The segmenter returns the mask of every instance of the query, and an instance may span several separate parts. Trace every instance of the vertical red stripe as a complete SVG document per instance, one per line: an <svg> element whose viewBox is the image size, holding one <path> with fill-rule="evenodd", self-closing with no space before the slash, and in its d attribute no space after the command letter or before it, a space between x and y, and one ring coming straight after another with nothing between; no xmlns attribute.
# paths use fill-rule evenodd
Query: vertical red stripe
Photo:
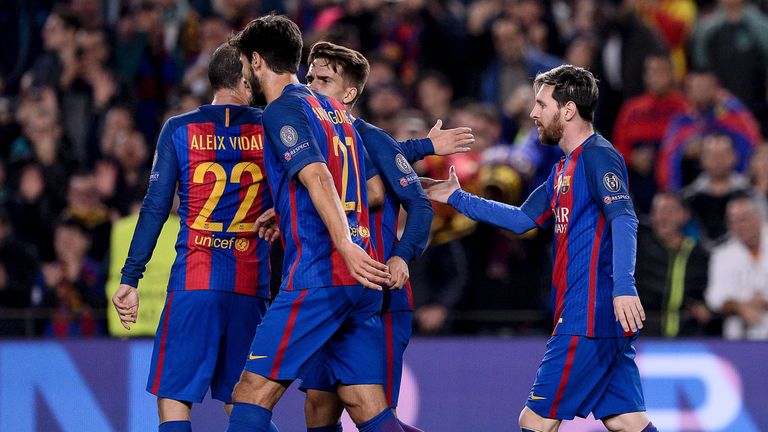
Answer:
<svg viewBox="0 0 768 432"><path fill-rule="evenodd" d="M296 257L290 271L288 281L285 289L289 291L293 289L293 280L296 268L301 258L302 252L302 245L298 233L298 227L297 208L295 184L294 184L293 180L289 180L289 194L290 200L291 222L291 234L297 249Z"/></svg>
<svg viewBox="0 0 768 432"><path fill-rule="evenodd" d="M253 163L261 173L261 178L255 178L247 170L241 175L238 206L243 202L252 186L258 183L255 200L248 210L244 221L252 224L263 211L265 192L267 188L263 158L263 129L261 125L253 124L242 124L240 128L240 145L229 149L241 151L241 160ZM250 295L257 294L260 279L269 279L259 274L259 268L260 260L269 257L260 257L259 252L269 247L258 248L261 241L254 232L239 232L235 234L236 242L231 248L235 261L235 292Z"/></svg>
<svg viewBox="0 0 768 432"><path fill-rule="evenodd" d="M342 154L336 155L335 152L333 138L338 135L328 116L327 111L315 97L309 97L305 99L313 109L325 114L317 117L321 124L326 136L327 153L326 162L333 179L337 192L340 196L342 189ZM344 261L335 249L335 245L332 245L332 249L330 257L331 271L331 285L338 286L358 283L353 279L349 281L351 277ZM340 198L343 202L345 198Z"/></svg>
<svg viewBox="0 0 768 432"><path fill-rule="evenodd" d="M551 408L548 417L551 418L556 418L556 414L566 386L568 381L573 362L578 341L578 336L571 336L571 340L568 349L568 351L563 373Z"/></svg>
<svg viewBox="0 0 768 432"><path fill-rule="evenodd" d="M569 259L569 245L568 236L570 228L570 220L573 216L574 200L574 174L579 155L584 146L580 146L571 153L566 168L562 160L557 172L558 176L553 195L553 201L556 215L555 222L557 247L553 275L553 281L556 291L556 301L554 319L555 333L563 311L565 292L567 291L568 283L567 271ZM569 185L563 193L559 178ZM560 232L557 232L557 227L562 224L566 226L560 226ZM567 209L567 215L563 214L563 209ZM566 172L562 172L564 167Z"/></svg>
<svg viewBox="0 0 768 432"><path fill-rule="evenodd" d="M374 227L376 234L376 240L375 244L377 253L381 259L385 258L384 248L383 225L383 220L384 206L373 212L375 226Z"/></svg>
<svg viewBox="0 0 768 432"><path fill-rule="evenodd" d="M162 332L159 349L157 366L152 388L152 393L157 395L159 388L163 368L165 353L165 348L167 336L168 324L171 308L172 299L175 291L169 291L165 311L165 315L163 319Z"/></svg>
<svg viewBox="0 0 768 432"><path fill-rule="evenodd" d="M567 253L568 247L567 236L555 233L555 240L556 247L552 278L555 294L554 333L557 327L558 321L562 312L563 301L565 290L567 286L566 273L568 258ZM558 212L561 205L557 200L559 190L560 186L559 183L564 165L564 160L561 161L556 172L556 181L551 201L551 207L554 212ZM555 225L556 230L558 222L556 216Z"/></svg>
<svg viewBox="0 0 768 432"><path fill-rule="evenodd" d="M604 227L604 217L602 212L600 212L593 244L591 257L590 261L589 290L587 308L588 312L587 327L587 337L594 337L595 317L596 303L595 305L597 269L602 234Z"/></svg>
<svg viewBox="0 0 768 432"><path fill-rule="evenodd" d="M392 313L388 312L384 314L386 355L386 384L385 388L387 401L390 407L393 405L393 364L394 360L393 345L393 334Z"/></svg>
<svg viewBox="0 0 768 432"><path fill-rule="evenodd" d="M308 290L303 290L297 299L293 303L285 329L279 346L276 355L270 375L270 379L277 380L279 376L279 369L289 342L295 323L299 309L304 298L308 292Z"/></svg>
<svg viewBox="0 0 768 432"><path fill-rule="evenodd" d="M208 150L206 136L215 136L215 123L198 123L188 125L189 170L188 187L188 215L186 223L189 229L187 242L185 290L205 290L209 288L212 264L211 248L202 244L213 234L209 231L199 231L191 228L194 222L210 196L213 190L216 179L213 173L206 173L203 183L197 183L193 181L195 171L199 165L216 162L216 151L212 149ZM199 246L196 241L200 242Z"/></svg>

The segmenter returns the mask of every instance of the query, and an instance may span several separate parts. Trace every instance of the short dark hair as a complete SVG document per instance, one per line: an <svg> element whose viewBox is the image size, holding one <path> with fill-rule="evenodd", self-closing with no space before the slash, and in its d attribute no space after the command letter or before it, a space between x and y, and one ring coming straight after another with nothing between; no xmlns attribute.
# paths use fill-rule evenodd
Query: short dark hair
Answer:
<svg viewBox="0 0 768 432"><path fill-rule="evenodd" d="M254 52L258 53L265 61L270 69L276 73L297 73L300 61L303 44L301 32L296 24L286 17L281 15L270 14L253 20L240 32L229 38L229 44L237 48L239 52L245 55L250 61Z"/></svg>
<svg viewBox="0 0 768 432"><path fill-rule="evenodd" d="M224 43L215 50L211 58L208 69L208 75L212 90L215 91L222 89L235 89L243 78L242 69L243 67L239 55L239 50L230 44Z"/></svg>
<svg viewBox="0 0 768 432"><path fill-rule="evenodd" d="M550 85L554 87L552 95L559 107L570 101L575 104L580 115L584 120L592 122L594 118L594 114L598 99L599 93L596 79L592 73L583 68L571 65L562 65L543 73L540 73L536 76L534 84L537 90L543 85Z"/></svg>
<svg viewBox="0 0 768 432"><path fill-rule="evenodd" d="M353 103L359 98L367 81L368 75L370 71L370 66L368 60L359 52L352 49L325 41L321 41L314 44L311 48L307 62L311 64L314 60L319 59L327 60L329 65L334 72L339 73L339 67L342 71L341 74L347 84L357 88L358 92Z"/></svg>
<svg viewBox="0 0 768 432"><path fill-rule="evenodd" d="M66 28L70 30L76 31L80 29L82 25L81 21L77 14L70 9L68 6L58 5L54 7L50 14L59 17L63 23Z"/></svg>
<svg viewBox="0 0 768 432"><path fill-rule="evenodd" d="M83 221L72 216L68 214L65 214L56 222L55 227L56 229L61 228L67 228L75 230L87 238L91 240L91 233L90 231Z"/></svg>

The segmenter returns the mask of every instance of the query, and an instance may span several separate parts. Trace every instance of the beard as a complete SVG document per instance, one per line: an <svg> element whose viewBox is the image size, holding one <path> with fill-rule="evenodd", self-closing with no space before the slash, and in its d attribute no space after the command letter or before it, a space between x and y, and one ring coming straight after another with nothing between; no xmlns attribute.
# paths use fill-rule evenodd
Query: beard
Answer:
<svg viewBox="0 0 768 432"><path fill-rule="evenodd" d="M257 78L251 69L243 76L250 88L251 92L251 99L249 105L253 107L261 107L266 106L266 100L263 94L262 88Z"/></svg>
<svg viewBox="0 0 768 432"><path fill-rule="evenodd" d="M539 138L541 143L548 146L555 146L559 145L559 143L563 136L563 126L560 120L560 113L559 110L549 125L545 127L541 125L541 130L539 134Z"/></svg>

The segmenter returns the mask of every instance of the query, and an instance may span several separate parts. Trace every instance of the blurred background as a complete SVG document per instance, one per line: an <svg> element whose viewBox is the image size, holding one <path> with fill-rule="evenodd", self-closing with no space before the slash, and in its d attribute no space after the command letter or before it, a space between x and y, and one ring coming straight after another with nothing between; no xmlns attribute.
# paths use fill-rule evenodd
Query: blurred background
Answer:
<svg viewBox="0 0 768 432"><path fill-rule="evenodd" d="M127 342L116 338L153 336L161 312L179 219L171 215L141 285L140 321L128 335L108 309L137 219L159 130L166 118L211 102L206 66L214 49L253 18L272 11L287 14L303 31L306 52L315 41L328 40L362 51L371 62L371 77L355 112L401 140L424 136L438 118L448 127L471 126L477 140L471 153L443 158L429 157L415 167L420 174L443 179L454 164L465 190L519 206L562 156L560 149L540 145L530 118L535 74L566 62L591 69L601 81L596 127L623 154L629 169L629 185L641 224L638 235L637 286L648 317L639 351L650 408L662 430L768 430L768 382L751 361L768 359L768 142L768 9L767 1L727 0L101 0L2 0L0 12L0 278L0 430L145 430L140 419L156 421L139 384L149 339ZM405 361L414 364L414 391L429 399L438 394L461 400L489 391L483 411L492 423L478 430L444 414L446 400L435 401L435 412L417 403L414 422L445 431L508 430L524 401L551 327L551 233L533 231L521 236L471 221L437 204L429 249L410 267L416 307L414 334L446 336L416 339ZM487 389L500 378L469 380L489 358L466 352L503 356L499 368L516 368L515 363L531 364L496 393ZM89 399L46 397L37 384L79 373L81 380L55 386L66 394L84 386ZM64 419L91 404L104 406L104 422L67 423ZM467 382L443 383L432 362L443 363L447 374L466 366ZM688 369L674 370L680 359L668 352L692 353ZM55 358L61 373L53 373L39 358ZM488 410L502 402L509 418ZM449 358L429 358L430 350L443 350ZM275 246L273 268L280 268L280 251ZM25 398L14 394L21 387L31 389Z"/></svg>

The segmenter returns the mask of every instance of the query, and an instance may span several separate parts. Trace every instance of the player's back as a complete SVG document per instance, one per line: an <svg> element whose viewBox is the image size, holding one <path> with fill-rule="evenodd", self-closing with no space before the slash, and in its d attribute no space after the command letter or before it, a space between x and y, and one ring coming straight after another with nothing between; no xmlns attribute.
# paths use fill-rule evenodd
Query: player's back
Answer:
<svg viewBox="0 0 768 432"><path fill-rule="evenodd" d="M282 288L287 290L331 286L358 285L357 281L350 274L340 254L336 251L324 224L313 204L308 191L296 177L300 170L311 163L320 162L326 163L341 197L341 203L346 215L352 240L375 257L370 240L370 228L365 183L364 152L361 141L353 126L348 112L338 101L311 92L305 85L293 84L286 87L281 96L267 106L264 116L266 141L265 162L268 180L273 194L285 245Z"/></svg>
<svg viewBox="0 0 768 432"><path fill-rule="evenodd" d="M272 200L264 181L262 111L254 108L232 105L205 105L194 111L170 119L168 125L172 130L172 139L179 166L178 194L180 199L179 213L181 225L176 245L177 256L169 283L169 290L191 290L206 289L238 292L244 294L269 297L269 243L259 240L254 229L255 220L265 210L272 207Z"/></svg>

